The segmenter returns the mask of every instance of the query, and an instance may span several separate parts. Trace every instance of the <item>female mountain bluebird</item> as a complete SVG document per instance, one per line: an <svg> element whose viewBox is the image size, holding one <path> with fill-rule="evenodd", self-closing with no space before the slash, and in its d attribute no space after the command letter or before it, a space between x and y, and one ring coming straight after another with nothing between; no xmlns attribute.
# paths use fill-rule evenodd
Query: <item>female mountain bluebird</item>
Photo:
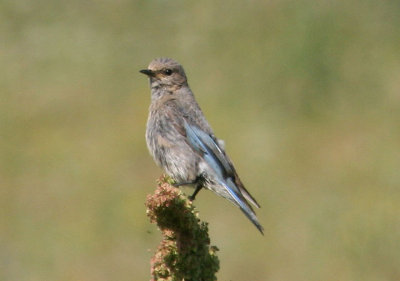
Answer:
<svg viewBox="0 0 400 281"><path fill-rule="evenodd" d="M248 202L259 208L260 206L245 188L238 176L231 161L225 152L223 141L217 139L205 118L189 87L183 67L176 61L166 58L159 58L152 61L146 69L139 71L149 77L151 90L151 102L146 133L147 146L156 163L170 176L177 182L176 186L185 185L191 185L195 187L195 192L188 198L193 201L197 193L204 187L227 199L240 208L262 234L263 228L257 218L253 209Z"/></svg>

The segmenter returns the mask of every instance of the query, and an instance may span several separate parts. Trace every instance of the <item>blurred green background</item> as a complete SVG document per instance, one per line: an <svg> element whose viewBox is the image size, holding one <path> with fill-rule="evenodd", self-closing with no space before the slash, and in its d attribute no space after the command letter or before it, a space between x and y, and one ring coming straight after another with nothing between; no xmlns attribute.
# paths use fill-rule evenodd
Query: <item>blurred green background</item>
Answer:
<svg viewBox="0 0 400 281"><path fill-rule="evenodd" d="M218 137L226 141L227 149L247 187L262 205L257 215L267 231L263 238L239 210L226 201L205 190L195 200L202 219L209 222L212 243L220 248L221 267L218 280L305 280L400 280L400 6L398 1L125 1L100 1L0 0L0 280L149 280L149 259L160 241L159 231L147 220L144 204L146 196L154 190L156 180L161 173L147 152L144 135L150 96L147 79L138 72L157 56L173 57L184 65L193 91Z"/></svg>

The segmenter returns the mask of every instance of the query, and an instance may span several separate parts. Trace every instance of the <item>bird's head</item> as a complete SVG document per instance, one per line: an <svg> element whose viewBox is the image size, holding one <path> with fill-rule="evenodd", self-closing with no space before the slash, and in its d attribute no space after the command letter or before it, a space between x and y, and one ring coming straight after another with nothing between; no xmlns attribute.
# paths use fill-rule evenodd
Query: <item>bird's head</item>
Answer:
<svg viewBox="0 0 400 281"><path fill-rule="evenodd" d="M170 88L180 87L187 84L187 80L186 75L183 68L179 63L172 59L166 58L157 58L152 61L149 65L147 69L140 70L140 72L146 75L150 78L151 87L155 87L157 88L161 87Z"/></svg>

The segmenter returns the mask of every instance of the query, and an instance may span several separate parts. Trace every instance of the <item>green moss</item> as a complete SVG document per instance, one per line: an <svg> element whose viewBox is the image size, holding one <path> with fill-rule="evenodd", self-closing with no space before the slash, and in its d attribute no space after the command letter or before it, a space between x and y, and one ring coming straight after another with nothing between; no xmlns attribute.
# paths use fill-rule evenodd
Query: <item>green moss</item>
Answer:
<svg viewBox="0 0 400 281"><path fill-rule="evenodd" d="M162 233L163 238L156 252L151 261L151 268L152 280L202 280L206 281L217 280L215 273L219 270L219 260L216 254L218 248L214 246L210 246L210 240L208 234L208 226L206 222L201 222L196 211L191 202L183 194L179 189L172 186L173 181L166 176L162 176L154 194L148 196L146 204L147 208L147 214L152 222L157 224Z"/></svg>

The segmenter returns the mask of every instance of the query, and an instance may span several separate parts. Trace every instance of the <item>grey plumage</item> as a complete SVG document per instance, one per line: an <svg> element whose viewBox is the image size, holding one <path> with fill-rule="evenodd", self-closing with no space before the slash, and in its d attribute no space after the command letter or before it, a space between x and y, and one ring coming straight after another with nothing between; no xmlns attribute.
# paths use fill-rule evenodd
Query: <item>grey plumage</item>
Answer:
<svg viewBox="0 0 400 281"><path fill-rule="evenodd" d="M166 58L160 58L152 61L146 69L139 71L149 77L151 90L151 102L146 132L146 139L148 148L156 163L170 176L177 182L177 186L182 185L193 185L197 188L191 197L192 201L200 189L204 187L227 199L240 208L258 229L263 234L263 229L258 220L253 209L248 202L259 208L260 206L245 188L238 176L231 161L225 152L223 141L217 139L199 107L188 85L186 75L182 66L174 60Z"/></svg>

